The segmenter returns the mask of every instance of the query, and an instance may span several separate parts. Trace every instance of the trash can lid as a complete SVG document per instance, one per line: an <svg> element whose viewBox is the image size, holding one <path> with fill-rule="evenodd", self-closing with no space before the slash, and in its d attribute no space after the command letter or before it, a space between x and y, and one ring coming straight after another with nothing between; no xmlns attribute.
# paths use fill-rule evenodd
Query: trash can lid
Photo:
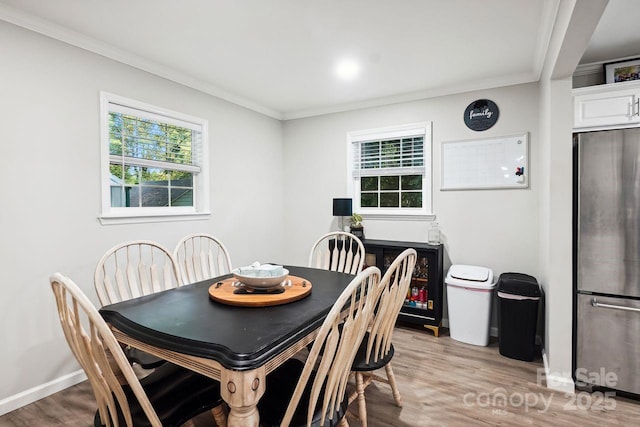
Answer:
<svg viewBox="0 0 640 427"><path fill-rule="evenodd" d="M448 284L473 288L486 289L492 289L495 284L493 283L493 273L491 269L484 267L458 264L450 266L445 282Z"/></svg>
<svg viewBox="0 0 640 427"><path fill-rule="evenodd" d="M502 273L498 279L497 288L499 292L507 294L531 297L541 297L541 291L537 281L535 278L529 275L521 273L507 272L509 273Z"/></svg>

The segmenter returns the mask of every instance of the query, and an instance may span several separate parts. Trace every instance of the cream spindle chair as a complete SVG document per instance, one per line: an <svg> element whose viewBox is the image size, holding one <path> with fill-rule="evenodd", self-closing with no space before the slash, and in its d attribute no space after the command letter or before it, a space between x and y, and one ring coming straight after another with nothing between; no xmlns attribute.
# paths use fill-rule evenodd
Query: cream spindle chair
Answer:
<svg viewBox="0 0 640 427"><path fill-rule="evenodd" d="M94 276L94 284L101 304L106 305L180 286L181 284L178 277L178 267L171 253L163 246L158 243L148 240L135 240L118 244L107 251L97 264Z"/></svg>
<svg viewBox="0 0 640 427"><path fill-rule="evenodd" d="M349 403L358 398L358 416L363 426L367 426L367 417L365 395L365 388L374 380L386 383L390 385L395 402L398 407L402 406L401 397L395 379L391 365L391 360L394 354L392 339L395 323L408 291L415 266L417 257L416 250L409 248L398 255L386 272L381 281L382 290L379 302L369 329L359 348L352 367L356 380L356 391L349 396ZM376 375L374 371L384 367L386 372L386 378Z"/></svg>
<svg viewBox="0 0 640 427"><path fill-rule="evenodd" d="M107 251L99 261L96 267L94 275L94 285L101 305L106 305L180 286L181 284L178 277L178 267L171 253L164 247L158 243L147 240L135 240L118 244ZM145 370L153 369L163 364L164 360L134 348L125 347L125 352L128 358L132 363L136 363ZM144 376L145 371L139 373Z"/></svg>
<svg viewBox="0 0 640 427"><path fill-rule="evenodd" d="M314 243L310 252L308 265L309 267L335 271L352 274L358 274L363 268L365 257L365 251L364 246L359 238L349 233L337 231L325 234Z"/></svg>
<svg viewBox="0 0 640 427"><path fill-rule="evenodd" d="M181 239L177 244L174 251L174 257L177 262L182 283L184 285L230 273L232 269L232 266L229 254L225 246L220 240L209 234L203 233L197 233L188 235Z"/></svg>
<svg viewBox="0 0 640 427"><path fill-rule="evenodd" d="M86 374L93 391L98 407L94 420L94 426L150 426L157 427L180 426L203 412L211 411L218 425L226 426L226 415L220 393L219 382L175 365L167 363L143 379L138 379L115 337L92 303L74 282L57 272L49 280L56 300L58 315L66 339L72 352Z"/></svg>
<svg viewBox="0 0 640 427"><path fill-rule="evenodd" d="M267 376L267 382L265 394L258 403L262 425L266 427L279 426L348 426L345 416L347 405L346 389L353 359L369 324L380 293L380 270L376 267L370 267L354 278L338 298L321 326L305 364L295 359L291 359Z"/></svg>

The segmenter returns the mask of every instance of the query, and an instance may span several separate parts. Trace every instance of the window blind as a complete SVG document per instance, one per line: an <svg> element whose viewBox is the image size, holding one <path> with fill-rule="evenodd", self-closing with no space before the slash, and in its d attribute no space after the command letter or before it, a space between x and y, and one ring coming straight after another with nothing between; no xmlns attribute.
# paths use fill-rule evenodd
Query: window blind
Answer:
<svg viewBox="0 0 640 427"><path fill-rule="evenodd" d="M200 173L202 137L202 127L194 123L120 105L113 103L109 103L109 158L111 163L175 170L196 173Z"/></svg>
<svg viewBox="0 0 640 427"><path fill-rule="evenodd" d="M382 139L355 141L353 145L353 157L354 161L353 172L354 177L392 175L413 175L425 173L424 156L424 134L410 136Z"/></svg>

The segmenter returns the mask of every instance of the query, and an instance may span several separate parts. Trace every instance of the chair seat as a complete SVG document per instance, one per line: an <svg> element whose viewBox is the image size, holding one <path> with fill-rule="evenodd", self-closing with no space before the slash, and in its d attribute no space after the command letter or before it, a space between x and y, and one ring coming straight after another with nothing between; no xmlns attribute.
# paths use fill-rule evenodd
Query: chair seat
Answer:
<svg viewBox="0 0 640 427"><path fill-rule="evenodd" d="M304 367L303 363L295 359L290 359L281 366L267 376L266 391L264 395L258 403L261 425L265 427L279 427L283 418ZM313 427L331 427L338 426L341 420L345 415L349 400L345 397L340 406L339 411L333 414L332 420L327 413L324 424L320 424L321 416L321 404L315 411L311 425ZM290 426L307 426L307 414L311 388L313 381L313 376L307 383L307 387L304 392L297 407ZM322 389L320 397L325 393Z"/></svg>
<svg viewBox="0 0 640 427"><path fill-rule="evenodd" d="M128 347L124 350L128 360L133 363L136 363L145 369L154 369L167 362L163 359L155 356L135 348L131 347Z"/></svg>
<svg viewBox="0 0 640 427"><path fill-rule="evenodd" d="M379 356L377 361L374 361L371 356L368 365L366 362L366 355L367 345L369 338L369 333L367 332L358 350L351 368L352 371L361 372L373 371L382 368L392 360L394 353L394 348L392 343L390 349L385 356Z"/></svg>
<svg viewBox="0 0 640 427"><path fill-rule="evenodd" d="M163 364L152 373L140 381L151 403L162 423L163 427L179 426L188 420L223 403L220 393L220 383L189 370L180 367L167 362ZM130 406L134 426L139 427L150 426L149 420L144 413L142 408L128 385L122 386ZM97 410L94 419L94 427L104 427ZM126 425L122 412L118 410L119 425Z"/></svg>

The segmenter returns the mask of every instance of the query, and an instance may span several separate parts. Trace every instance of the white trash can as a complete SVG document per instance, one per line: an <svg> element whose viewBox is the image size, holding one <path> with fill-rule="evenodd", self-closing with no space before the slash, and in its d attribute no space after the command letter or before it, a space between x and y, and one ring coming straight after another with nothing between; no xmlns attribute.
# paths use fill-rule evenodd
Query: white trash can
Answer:
<svg viewBox="0 0 640 427"><path fill-rule="evenodd" d="M493 283L493 272L490 268L468 265L451 265L445 280L447 287L448 311L449 328L451 338L458 341L474 345L485 346L489 345L489 335L491 316L491 308L495 283Z"/></svg>

